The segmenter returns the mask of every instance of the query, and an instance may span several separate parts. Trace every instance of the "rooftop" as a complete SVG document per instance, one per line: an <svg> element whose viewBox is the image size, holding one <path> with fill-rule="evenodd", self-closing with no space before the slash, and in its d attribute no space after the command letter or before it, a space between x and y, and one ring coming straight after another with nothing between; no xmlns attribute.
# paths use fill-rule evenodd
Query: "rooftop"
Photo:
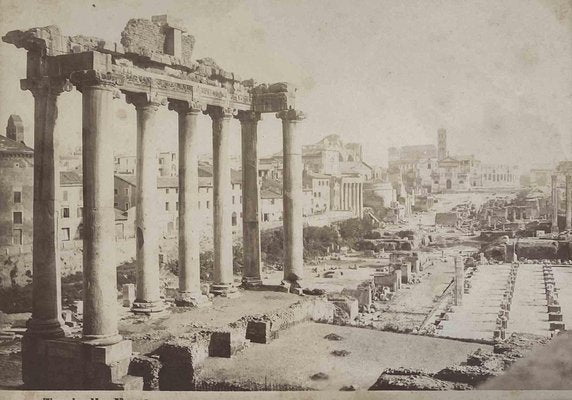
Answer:
<svg viewBox="0 0 572 400"><path fill-rule="evenodd" d="M5 155L20 155L33 156L34 150L23 143L15 141L4 136L0 135L0 154Z"/></svg>

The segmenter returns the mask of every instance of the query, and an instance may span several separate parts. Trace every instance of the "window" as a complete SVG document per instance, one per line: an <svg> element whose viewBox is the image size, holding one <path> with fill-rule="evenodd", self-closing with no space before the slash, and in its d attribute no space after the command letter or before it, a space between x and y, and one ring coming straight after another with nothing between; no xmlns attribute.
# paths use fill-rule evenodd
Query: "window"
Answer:
<svg viewBox="0 0 572 400"><path fill-rule="evenodd" d="M129 187L128 187L124 189L125 195L129 195Z"/></svg>
<svg viewBox="0 0 572 400"><path fill-rule="evenodd" d="M166 194L169 194L169 188L166 188Z"/></svg>
<svg viewBox="0 0 572 400"><path fill-rule="evenodd" d="M206 208L209 209L210 209L210 201L206 201Z"/></svg>
<svg viewBox="0 0 572 400"><path fill-rule="evenodd" d="M14 199L14 203L21 203L21 191L14 191L13 196Z"/></svg>
<svg viewBox="0 0 572 400"><path fill-rule="evenodd" d="M118 207L118 203L116 202L114 202L114 207L117 208Z"/></svg>
<svg viewBox="0 0 572 400"><path fill-rule="evenodd" d="M125 205L125 209L128 210L129 208L129 202L126 202Z"/></svg>
<svg viewBox="0 0 572 400"><path fill-rule="evenodd" d="M64 190L63 193L63 201L68 201L68 192Z"/></svg>
<svg viewBox="0 0 572 400"><path fill-rule="evenodd" d="M159 164L162 165L164 160L161 158L159 160Z"/></svg>
<svg viewBox="0 0 572 400"><path fill-rule="evenodd" d="M179 209L179 202L176 202L176 211L180 210Z"/></svg>
<svg viewBox="0 0 572 400"><path fill-rule="evenodd" d="M12 244L17 245L23 245L23 233L22 229L14 229L13 232L12 240Z"/></svg>
<svg viewBox="0 0 572 400"><path fill-rule="evenodd" d="M165 205L165 210L168 211L169 211L169 202L166 202Z"/></svg>
<svg viewBox="0 0 572 400"><path fill-rule="evenodd" d="M68 207L64 207L63 209L62 207L62 218L69 218L70 212L69 214L69 209Z"/></svg>
<svg viewBox="0 0 572 400"><path fill-rule="evenodd" d="M118 195L118 189L114 189L114 194L117 195Z"/></svg>
<svg viewBox="0 0 572 400"><path fill-rule="evenodd" d="M62 228L61 232L62 236L61 240L64 241L69 241L70 239L70 228Z"/></svg>
<svg viewBox="0 0 572 400"><path fill-rule="evenodd" d="M233 194L232 199L232 203L234 206L235 202L235 197Z"/></svg>
<svg viewBox="0 0 572 400"><path fill-rule="evenodd" d="M233 212L232 215L232 226L236 226L237 224L237 216L236 212Z"/></svg>
<svg viewBox="0 0 572 400"><path fill-rule="evenodd" d="M77 218L81 218L83 213L83 211L82 207L78 207L77 210Z"/></svg>

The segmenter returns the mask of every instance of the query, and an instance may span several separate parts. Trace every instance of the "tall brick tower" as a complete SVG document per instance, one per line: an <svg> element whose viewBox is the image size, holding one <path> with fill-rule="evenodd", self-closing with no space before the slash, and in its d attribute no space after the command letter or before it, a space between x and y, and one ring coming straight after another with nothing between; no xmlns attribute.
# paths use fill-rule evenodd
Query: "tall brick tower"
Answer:
<svg viewBox="0 0 572 400"><path fill-rule="evenodd" d="M445 129L441 128L438 131L438 160L441 160L447 157L447 134Z"/></svg>

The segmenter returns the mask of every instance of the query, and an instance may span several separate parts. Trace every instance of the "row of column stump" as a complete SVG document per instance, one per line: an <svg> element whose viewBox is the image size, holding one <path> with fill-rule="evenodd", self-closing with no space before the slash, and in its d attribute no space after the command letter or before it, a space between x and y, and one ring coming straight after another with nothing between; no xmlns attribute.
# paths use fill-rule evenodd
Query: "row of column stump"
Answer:
<svg viewBox="0 0 572 400"><path fill-rule="evenodd" d="M510 315L511 306L514 293L515 284L519 266L519 263L513 263L509 272L506 285L497 319L496 320L496 327L493 336L493 340L504 340L506 337L506 331L508 327L508 322Z"/></svg>
<svg viewBox="0 0 572 400"><path fill-rule="evenodd" d="M563 321L563 316L561 311L561 307L558 301L558 289L555 282L553 273L552 266L548 264L543 264L543 273L545 288L549 326L550 331L560 331L565 330L565 325Z"/></svg>

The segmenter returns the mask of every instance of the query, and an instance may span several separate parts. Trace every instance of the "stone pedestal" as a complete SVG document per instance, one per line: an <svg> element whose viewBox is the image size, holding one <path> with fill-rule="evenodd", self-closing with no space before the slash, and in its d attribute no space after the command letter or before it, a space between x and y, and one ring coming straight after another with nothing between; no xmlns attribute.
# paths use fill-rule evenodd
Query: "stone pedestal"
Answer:
<svg viewBox="0 0 572 400"><path fill-rule="evenodd" d="M260 222L259 199L258 159L257 136L257 124L260 119L260 113L254 112L239 112L238 117L241 123L242 161L242 171L243 177L242 186L243 234L243 286L247 288L250 287L256 287L262 285L262 266L260 244Z"/></svg>
<svg viewBox="0 0 572 400"><path fill-rule="evenodd" d="M49 340L25 337L22 344L22 358L27 361L23 370L23 377L26 389L57 390L143 390L143 378L135 377L127 375L132 352L131 341L127 340L122 340L114 344L105 346L96 346L88 344L77 339L66 338Z"/></svg>
<svg viewBox="0 0 572 400"><path fill-rule="evenodd" d="M231 170L229 162L230 131L229 126L234 113L234 109L224 109L220 107L212 107L207 110L212 119L213 139L213 192L214 268L214 283L211 287L211 294L228 296L237 291L234 285L233 268L233 249L231 217L232 198L231 185Z"/></svg>
<svg viewBox="0 0 572 400"><path fill-rule="evenodd" d="M175 299L178 306L200 306L208 304L208 298L201 293L200 282L200 231L199 227L200 213L198 208L199 194L198 159L199 155L197 121L199 115L206 107L199 103L190 104L186 102L172 102L168 107L178 112L179 134L179 258L178 262L179 268L179 288Z"/></svg>
<svg viewBox="0 0 572 400"><path fill-rule="evenodd" d="M304 117L303 113L292 109L277 113L277 117L282 119L283 135L283 182L284 248L285 255L284 270L284 280L291 282L293 288L300 287L304 275L303 266L303 202L302 179L303 168L302 159L302 149L299 135L296 131L297 125Z"/></svg>
<svg viewBox="0 0 572 400"><path fill-rule="evenodd" d="M127 95L127 101L135 105L137 114L137 182L136 233L137 288L135 301L132 308L133 313L150 314L163 311L164 305L160 298L160 283L158 246L159 242L159 225L157 219L159 206L157 188L157 140L158 128L155 123L156 115L159 106L166 103L166 99L154 97L143 93Z"/></svg>

